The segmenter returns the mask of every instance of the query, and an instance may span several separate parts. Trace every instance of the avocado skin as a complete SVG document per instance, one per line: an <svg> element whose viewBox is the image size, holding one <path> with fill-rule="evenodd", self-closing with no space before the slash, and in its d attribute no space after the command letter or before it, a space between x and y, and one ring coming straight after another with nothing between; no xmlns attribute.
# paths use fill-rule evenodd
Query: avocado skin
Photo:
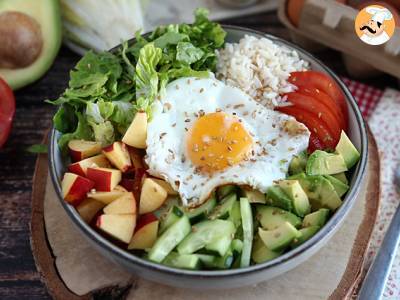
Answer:
<svg viewBox="0 0 400 300"><path fill-rule="evenodd" d="M44 41L42 51L36 60L30 65L26 67L17 69L10 69L0 68L0 75L10 86L14 91L32 83L44 75L51 66L60 48L62 40L62 29L60 5L58 0L22 0L18 1L10 0L2 0L0 3L0 13L11 10L27 14L33 18L40 24L42 32L42 37Z"/></svg>

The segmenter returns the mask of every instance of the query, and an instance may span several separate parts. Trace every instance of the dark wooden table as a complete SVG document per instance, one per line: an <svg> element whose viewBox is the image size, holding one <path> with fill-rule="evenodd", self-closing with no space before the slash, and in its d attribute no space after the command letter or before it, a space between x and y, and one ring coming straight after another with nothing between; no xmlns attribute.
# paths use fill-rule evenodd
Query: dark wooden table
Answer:
<svg viewBox="0 0 400 300"><path fill-rule="evenodd" d="M26 148L30 145L40 143L46 130L51 126L51 118L56 109L42 101L46 99L54 99L65 89L68 79L69 71L80 58L67 48L63 47L50 71L40 80L32 85L16 92L17 110L12 132L9 140L5 147L0 152L0 299L46 299L50 298L37 272L31 252L29 236L31 184L36 156L26 152ZM252 28L289 39L289 33L279 22L275 13L264 13L258 15L223 21L223 23L243 26ZM329 50L315 54L340 75L347 75L338 53ZM386 85L395 86L396 80L388 76L382 76L366 82L383 89Z"/></svg>

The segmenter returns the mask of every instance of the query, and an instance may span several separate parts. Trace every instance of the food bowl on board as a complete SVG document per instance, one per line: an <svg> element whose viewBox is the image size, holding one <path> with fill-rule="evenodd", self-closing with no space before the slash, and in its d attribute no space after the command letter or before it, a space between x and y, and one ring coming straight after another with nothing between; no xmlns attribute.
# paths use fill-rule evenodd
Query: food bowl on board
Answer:
<svg viewBox="0 0 400 300"><path fill-rule="evenodd" d="M205 289L232 288L253 284L270 279L294 268L309 258L328 242L335 232L340 228L356 200L366 170L368 146L366 127L356 102L342 81L328 68L324 64L307 52L288 42L279 38L249 29L233 26L222 26L227 33L226 42L237 42L246 35L251 35L257 37L267 37L277 44L282 45L297 51L300 57L310 62L311 69L325 73L335 80L345 96L349 114L349 125L348 134L351 140L362 156L350 174L349 183L350 187L341 205L321 230L310 239L301 245L274 259L263 263L242 268L216 271L178 269L151 262L135 255L113 243L84 222L74 207L63 200L61 185L61 180L67 166L67 162L57 144L60 133L54 128L51 132L49 150L49 164L51 177L58 197L68 216L79 230L93 246L96 249L106 257L130 272L152 281L178 287Z"/></svg>

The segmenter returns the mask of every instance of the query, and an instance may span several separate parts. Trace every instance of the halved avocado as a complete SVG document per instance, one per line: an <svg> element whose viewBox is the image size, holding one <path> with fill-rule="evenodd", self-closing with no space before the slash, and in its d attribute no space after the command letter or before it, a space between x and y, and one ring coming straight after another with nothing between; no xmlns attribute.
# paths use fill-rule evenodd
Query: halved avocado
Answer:
<svg viewBox="0 0 400 300"><path fill-rule="evenodd" d="M27 66L10 68L0 67L0 76L15 90L31 83L35 81L43 75L51 66L57 54L61 44L62 38L62 29L60 8L58 0L0 0L0 15L11 12L15 12L26 16L30 19L36 21L40 28L39 32L42 38L42 44L40 52L35 60Z"/></svg>

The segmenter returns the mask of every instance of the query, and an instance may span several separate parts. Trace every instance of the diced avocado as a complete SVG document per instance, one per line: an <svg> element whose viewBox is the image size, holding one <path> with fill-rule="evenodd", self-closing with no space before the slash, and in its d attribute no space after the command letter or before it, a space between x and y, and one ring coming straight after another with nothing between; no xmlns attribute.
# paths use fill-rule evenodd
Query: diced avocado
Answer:
<svg viewBox="0 0 400 300"><path fill-rule="evenodd" d="M339 197L341 197L348 191L349 187L349 186L331 175L325 175L324 177L330 181Z"/></svg>
<svg viewBox="0 0 400 300"><path fill-rule="evenodd" d="M191 226L188 217L184 215L173 224L158 238L148 254L148 259L156 262L161 263L170 252L189 234L191 230Z"/></svg>
<svg viewBox="0 0 400 300"><path fill-rule="evenodd" d="M160 216L160 228L159 230L160 234L161 234L173 224L182 217L184 213L183 213L181 209L174 205L164 214Z"/></svg>
<svg viewBox="0 0 400 300"><path fill-rule="evenodd" d="M243 236L243 246L240 263L240 267L246 267L250 265L251 253L252 246L253 242L254 231L253 222L253 218L251 206L247 198L240 198L240 208L242 220Z"/></svg>
<svg viewBox="0 0 400 300"><path fill-rule="evenodd" d="M340 172L342 173L334 174L330 175L332 176L339 180L343 183L347 185L348 185L348 180L346 176L345 172Z"/></svg>
<svg viewBox="0 0 400 300"><path fill-rule="evenodd" d="M302 223L302 219L294 214L279 208L261 205L256 205L256 218L260 223L261 227L266 230L271 230L275 229L284 223L287 222L291 223L294 227L300 227Z"/></svg>
<svg viewBox="0 0 400 300"><path fill-rule="evenodd" d="M260 203L265 204L266 202L266 195L261 192L257 190L251 189L246 187L242 187L241 190L240 195L248 199L250 203Z"/></svg>
<svg viewBox="0 0 400 300"><path fill-rule="evenodd" d="M315 150L309 157L306 167L306 175L327 175L340 173L348 170L346 164L342 155L335 153L330 153L320 150Z"/></svg>
<svg viewBox="0 0 400 300"><path fill-rule="evenodd" d="M301 237L300 231L296 229L293 225L288 222L286 222L274 230L264 230L260 227L258 233L261 239L264 243L267 248L273 251L277 251L285 249L295 239Z"/></svg>
<svg viewBox="0 0 400 300"><path fill-rule="evenodd" d="M297 215L301 217L310 212L311 207L308 198L307 194L305 193L298 180L279 180L279 186L286 194L292 201L293 208L293 212Z"/></svg>
<svg viewBox="0 0 400 300"><path fill-rule="evenodd" d="M185 269L189 269L196 270L200 268L200 260L198 256L193 254L185 254L181 255L181 254L175 252L171 252L163 261L162 264L173 267L178 268Z"/></svg>
<svg viewBox="0 0 400 300"><path fill-rule="evenodd" d="M294 179L299 180L300 184L307 195L310 201L312 208L312 210L316 210L320 208L327 208L335 210L342 205L342 201L335 191L334 187L327 179L322 176L309 176L302 173L300 173L289 177L289 179Z"/></svg>
<svg viewBox="0 0 400 300"><path fill-rule="evenodd" d="M282 190L279 186L272 186L268 188L267 193L267 203L272 206L278 207L284 209L288 211L292 211L293 210L292 201Z"/></svg>
<svg viewBox="0 0 400 300"><path fill-rule="evenodd" d="M303 228L299 230L301 232L301 236L298 238L294 239L290 246L293 248L294 248L300 245L309 239L319 231L320 227L318 226L311 226L309 227Z"/></svg>
<svg viewBox="0 0 400 300"><path fill-rule="evenodd" d="M306 167L308 156L306 151L304 151L296 155L294 155L289 165L289 174L292 175L304 172Z"/></svg>
<svg viewBox="0 0 400 300"><path fill-rule="evenodd" d="M349 169L355 165L358 161L360 157L360 153L359 152L352 143L344 131L342 131L341 134L340 139L336 147L335 152L341 155L342 155L343 158L348 169Z"/></svg>
<svg viewBox="0 0 400 300"><path fill-rule="evenodd" d="M214 195L212 195L207 201L200 206L196 208L185 208L184 212L189 218L191 223L193 224L198 222L206 218L211 212L215 207L217 203L216 199Z"/></svg>
<svg viewBox="0 0 400 300"><path fill-rule="evenodd" d="M204 248L218 252L221 256L224 255L229 248L235 232L234 224L230 221L215 219L217 220L209 220L198 223L192 226L192 232L178 245L177 250L179 254L191 254L195 252L200 249Z"/></svg>
<svg viewBox="0 0 400 300"><path fill-rule="evenodd" d="M235 193L236 191L236 186L234 185L225 185L217 188L216 194L217 194L219 200L221 200L231 193Z"/></svg>
<svg viewBox="0 0 400 300"><path fill-rule="evenodd" d="M329 209L323 208L322 208L318 210L305 216L303 220L302 227L304 228L314 226L322 227L327 221L329 217L330 212Z"/></svg>
<svg viewBox="0 0 400 300"><path fill-rule="evenodd" d="M239 201L235 201L235 203L234 203L229 216L228 219L229 220L233 222L236 228L240 227L241 223L241 216L240 209L240 205Z"/></svg>
<svg viewBox="0 0 400 300"><path fill-rule="evenodd" d="M18 13L26 17L24 24L34 24L30 26L26 25L25 30L19 32L20 40L30 36L27 28L34 28L38 27L37 33L40 37L41 41L41 48L39 53L33 57L33 61L26 61L27 64L19 65L10 64L5 56L4 67L0 67L0 76L15 90L31 83L35 81L43 75L51 66L57 54L61 44L62 38L62 27L61 20L60 5L58 0L38 0L34 1L30 0L0 0L0 15L9 12ZM32 51L40 47L33 45L22 54L26 57L20 57L16 64L21 64L28 56L28 51ZM13 66L11 69L8 65ZM40 40L36 37L36 41ZM19 54L15 53L16 57Z"/></svg>
<svg viewBox="0 0 400 300"><path fill-rule="evenodd" d="M232 211L234 204L237 200L237 196L236 193L230 193L222 199L218 205L213 209L209 215L209 219L213 220L218 218L223 219L227 219L230 215Z"/></svg>
<svg viewBox="0 0 400 300"><path fill-rule="evenodd" d="M252 252L252 256L251 257L253 261L254 262L258 264L264 262L271 260L281 255L283 251L273 251L267 248L259 236L257 235L254 239Z"/></svg>

